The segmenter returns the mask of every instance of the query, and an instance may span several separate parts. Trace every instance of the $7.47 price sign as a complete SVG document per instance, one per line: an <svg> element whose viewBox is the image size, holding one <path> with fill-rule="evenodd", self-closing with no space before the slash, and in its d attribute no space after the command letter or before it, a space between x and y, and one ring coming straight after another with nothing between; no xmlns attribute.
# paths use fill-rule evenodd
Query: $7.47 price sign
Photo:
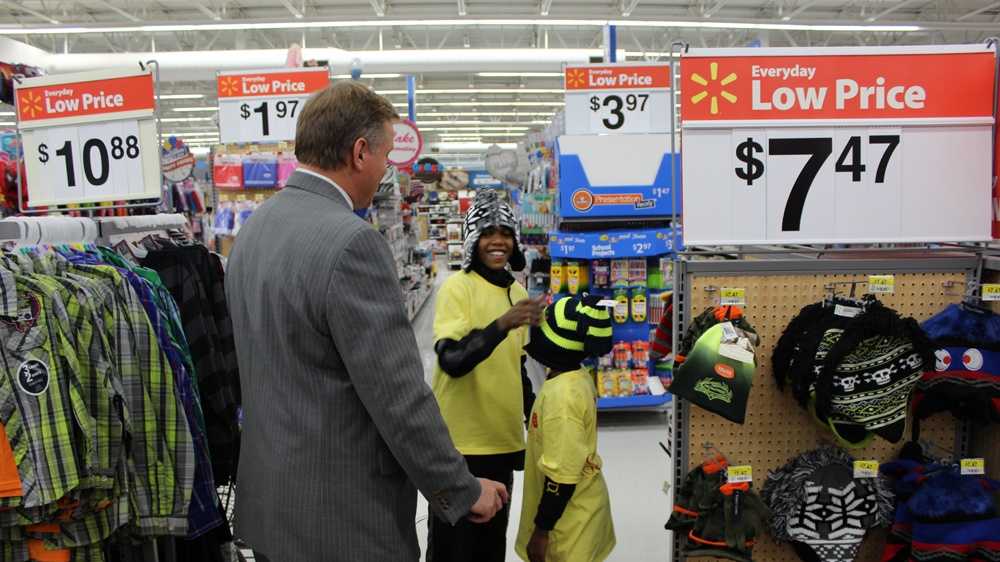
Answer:
<svg viewBox="0 0 1000 562"><path fill-rule="evenodd" d="M808 156L792 185L785 203L781 221L781 232L797 232L801 230L802 215L811 188L818 174L834 151L833 138L814 137L810 138L768 138L768 156ZM757 153L763 151L763 147L751 135L737 145L735 157L743 166L735 168L735 175L749 186L753 186L755 180L759 180L765 173L765 162L757 158ZM863 163L871 158L863 158L862 135L854 135L849 137L835 163L834 172L850 174L850 182L858 183L862 181L862 175L869 170L869 164ZM874 184L886 184L887 169L900 142L900 134L876 134L867 136L867 146L881 146L882 150L874 172Z"/></svg>
<svg viewBox="0 0 1000 562"><path fill-rule="evenodd" d="M312 68L230 72L220 73L217 79L220 138L221 142L273 142L294 140L298 117L306 101L311 94L326 87L329 83L329 70L325 67Z"/></svg>

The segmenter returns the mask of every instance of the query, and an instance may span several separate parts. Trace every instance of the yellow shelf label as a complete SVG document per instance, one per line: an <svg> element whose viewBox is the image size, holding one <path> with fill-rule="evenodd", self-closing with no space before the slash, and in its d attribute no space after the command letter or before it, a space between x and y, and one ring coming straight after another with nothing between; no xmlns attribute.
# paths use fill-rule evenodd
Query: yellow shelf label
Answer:
<svg viewBox="0 0 1000 562"><path fill-rule="evenodd" d="M981 296L983 301L1000 301L1000 284L983 284L981 288L982 289Z"/></svg>
<svg viewBox="0 0 1000 562"><path fill-rule="evenodd" d="M721 300L720 304L723 306L742 306L746 304L746 292L745 288L724 288L726 287L720 289Z"/></svg>
<svg viewBox="0 0 1000 562"><path fill-rule="evenodd" d="M878 461L870 460L860 460L854 462L854 478L876 478L878 475L880 465Z"/></svg>
<svg viewBox="0 0 1000 562"><path fill-rule="evenodd" d="M749 464L744 466L730 466L727 471L727 479L728 483L735 483L752 482L753 478L752 472L752 468Z"/></svg>
<svg viewBox="0 0 1000 562"><path fill-rule="evenodd" d="M982 458L968 458L960 460L961 474L964 475L985 475L985 460Z"/></svg>
<svg viewBox="0 0 1000 562"><path fill-rule="evenodd" d="M895 281L894 275L870 275L868 282L868 289L870 293L877 294L890 294L894 293Z"/></svg>

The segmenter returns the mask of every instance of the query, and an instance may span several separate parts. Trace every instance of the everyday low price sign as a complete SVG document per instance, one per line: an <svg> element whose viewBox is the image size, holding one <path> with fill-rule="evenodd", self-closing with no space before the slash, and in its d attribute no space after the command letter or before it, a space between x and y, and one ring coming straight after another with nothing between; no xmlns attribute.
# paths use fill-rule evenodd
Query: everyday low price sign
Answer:
<svg viewBox="0 0 1000 562"><path fill-rule="evenodd" d="M141 199L157 199L160 195L160 154L155 117L154 82L150 72L119 73L101 71L29 78L15 85L15 100L25 154L25 164L28 189L28 207Z"/></svg>
<svg viewBox="0 0 1000 562"><path fill-rule="evenodd" d="M994 53L981 45L908 48L755 49L693 49L682 58L683 174L686 240L687 244L719 244L977 241L990 239Z"/></svg>
<svg viewBox="0 0 1000 562"><path fill-rule="evenodd" d="M329 70L325 67L310 68L223 72L217 76L220 138L221 142L274 142L294 140L298 116L310 94L329 86Z"/></svg>
<svg viewBox="0 0 1000 562"><path fill-rule="evenodd" d="M567 66L564 71L566 94L566 134L649 133L664 133L670 131L671 71L669 64L632 63Z"/></svg>

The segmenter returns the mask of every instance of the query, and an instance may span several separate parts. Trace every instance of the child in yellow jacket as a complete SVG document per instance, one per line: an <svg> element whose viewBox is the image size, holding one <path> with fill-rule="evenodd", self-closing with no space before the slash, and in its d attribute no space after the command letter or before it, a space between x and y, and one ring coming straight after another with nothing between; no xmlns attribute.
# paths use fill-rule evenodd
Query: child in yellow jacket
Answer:
<svg viewBox="0 0 1000 562"><path fill-rule="evenodd" d="M596 386L592 373L579 365L583 359L607 354L612 350L612 325L607 309L596 305L601 297L584 295L579 298L563 298L546 308L541 325L531 328L530 342L525 348L529 355L550 369L549 374L534 404L529 421L525 468L524 499L515 552L528 562L599 562L605 560L616 545L607 486L602 475L602 461L597 453Z"/></svg>

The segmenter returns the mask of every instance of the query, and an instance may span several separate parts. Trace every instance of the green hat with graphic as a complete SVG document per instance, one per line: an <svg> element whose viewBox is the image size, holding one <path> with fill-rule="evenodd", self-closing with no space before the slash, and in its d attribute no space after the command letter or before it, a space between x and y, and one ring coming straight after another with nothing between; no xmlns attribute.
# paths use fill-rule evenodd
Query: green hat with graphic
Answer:
<svg viewBox="0 0 1000 562"><path fill-rule="evenodd" d="M734 327L732 323L726 322L711 327L699 337L684 363L675 371L670 390L675 395L741 425L744 421L755 365L755 348L757 341L756 334Z"/></svg>

